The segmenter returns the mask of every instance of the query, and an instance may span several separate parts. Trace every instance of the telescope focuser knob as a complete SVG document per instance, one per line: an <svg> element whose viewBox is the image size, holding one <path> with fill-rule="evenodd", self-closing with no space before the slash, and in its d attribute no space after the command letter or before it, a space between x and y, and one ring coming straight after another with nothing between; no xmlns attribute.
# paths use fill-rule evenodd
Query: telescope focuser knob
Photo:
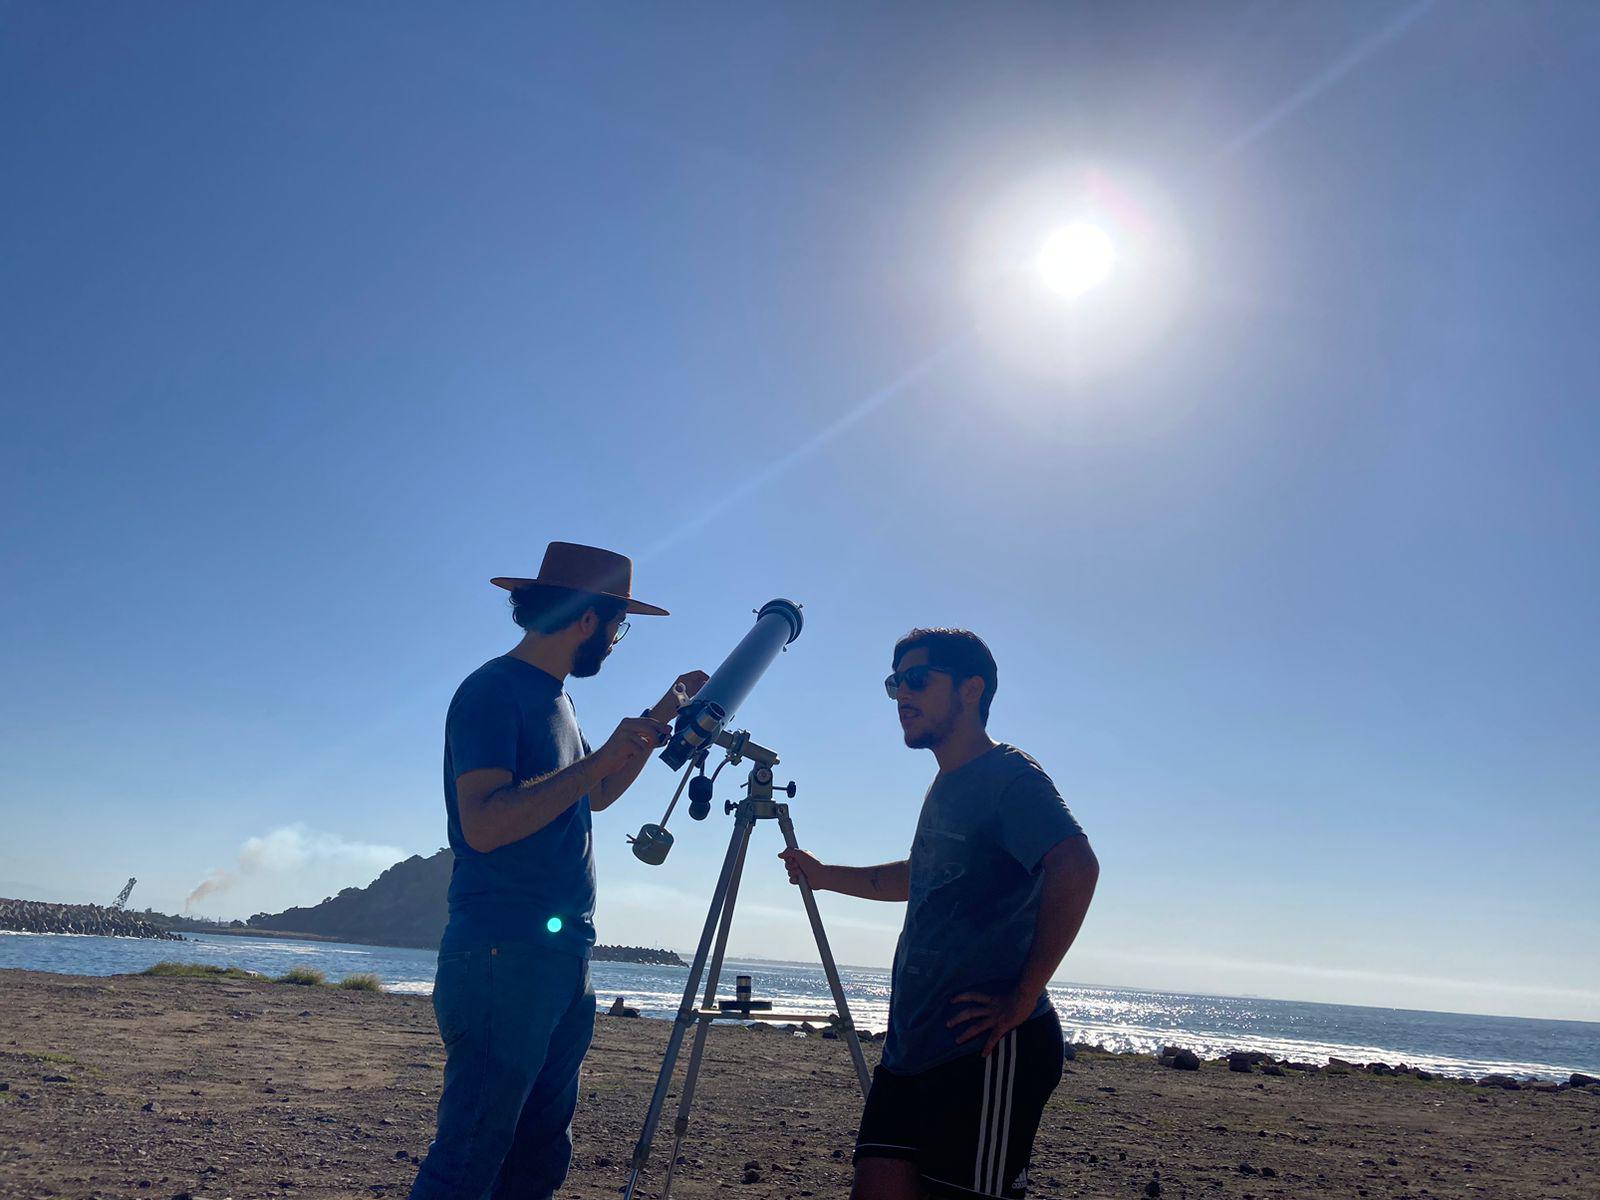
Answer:
<svg viewBox="0 0 1600 1200"><path fill-rule="evenodd" d="M738 807L738 802L731 800L727 800L724 804L725 814L730 815L734 814Z"/></svg>
<svg viewBox="0 0 1600 1200"><path fill-rule="evenodd" d="M790 799L795 798L797 791L797 786L794 781L790 781L783 790Z"/></svg>

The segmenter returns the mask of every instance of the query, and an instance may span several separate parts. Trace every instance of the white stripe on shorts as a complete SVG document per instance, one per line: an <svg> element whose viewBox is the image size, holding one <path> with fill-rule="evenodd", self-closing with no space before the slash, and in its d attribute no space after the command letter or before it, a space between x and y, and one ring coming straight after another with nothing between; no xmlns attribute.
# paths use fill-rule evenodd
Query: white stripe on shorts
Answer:
<svg viewBox="0 0 1600 1200"><path fill-rule="evenodd" d="M980 1185L984 1164L986 1121L991 1092L991 1084L993 1073L993 1057L985 1059L983 1098L980 1107L980 1112L973 1178L973 1187L975 1191Z"/></svg>
<svg viewBox="0 0 1600 1200"><path fill-rule="evenodd" d="M1005 1152L1009 1139L1008 1125L1015 1074L1015 1030L1001 1039L993 1053L985 1061L984 1093L978 1128L978 1142L972 1188L982 1194L997 1195L1001 1193L1005 1166Z"/></svg>

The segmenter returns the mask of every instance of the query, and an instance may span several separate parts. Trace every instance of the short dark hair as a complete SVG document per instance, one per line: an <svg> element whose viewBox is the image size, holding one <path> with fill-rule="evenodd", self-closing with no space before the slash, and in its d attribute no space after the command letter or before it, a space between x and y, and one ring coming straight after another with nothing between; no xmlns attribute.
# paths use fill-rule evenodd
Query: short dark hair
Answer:
<svg viewBox="0 0 1600 1200"><path fill-rule="evenodd" d="M509 598L514 622L526 631L547 635L559 632L577 621L591 608L595 609L603 627L626 610L626 602L614 598L567 588L541 584L528 584L512 590Z"/></svg>
<svg viewBox="0 0 1600 1200"><path fill-rule="evenodd" d="M979 705L980 722L986 725L997 685L997 665L991 652L982 639L970 630L938 627L914 629L897 641L891 664L896 667L904 655L914 649L927 649L930 664L950 672L958 685L965 678L980 677L985 685Z"/></svg>

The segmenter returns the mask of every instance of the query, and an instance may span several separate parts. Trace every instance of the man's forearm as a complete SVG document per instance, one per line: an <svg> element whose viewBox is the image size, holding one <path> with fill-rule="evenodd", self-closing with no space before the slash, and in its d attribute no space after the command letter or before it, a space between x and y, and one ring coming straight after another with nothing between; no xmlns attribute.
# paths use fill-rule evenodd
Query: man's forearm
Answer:
<svg viewBox="0 0 1600 1200"><path fill-rule="evenodd" d="M1018 990L1025 995L1036 996L1042 993L1078 934L1091 902L1098 879L1098 863L1086 839L1079 838L1059 846L1046 856L1040 904L1033 942L1019 979Z"/></svg>
<svg viewBox="0 0 1600 1200"><path fill-rule="evenodd" d="M601 778L590 794L591 810L601 811L617 800L634 783L649 759L649 755L643 755L618 768Z"/></svg>
<svg viewBox="0 0 1600 1200"><path fill-rule="evenodd" d="M566 767L541 777L509 784L490 793L477 802L479 810L472 819L473 837L468 841L476 849L486 852L525 838L547 826L586 794L592 792L603 777L604 765L599 755L593 753Z"/></svg>
<svg viewBox="0 0 1600 1200"><path fill-rule="evenodd" d="M888 901L906 901L909 897L909 860L902 860L868 867L829 866L822 885L824 889L864 899Z"/></svg>

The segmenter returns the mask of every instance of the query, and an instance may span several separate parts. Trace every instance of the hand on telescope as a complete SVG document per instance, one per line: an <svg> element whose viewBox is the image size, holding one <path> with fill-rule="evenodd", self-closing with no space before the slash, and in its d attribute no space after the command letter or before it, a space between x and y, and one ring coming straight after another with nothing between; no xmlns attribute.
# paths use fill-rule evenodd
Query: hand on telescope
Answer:
<svg viewBox="0 0 1600 1200"><path fill-rule="evenodd" d="M675 718L680 707L694 697L709 679L709 675L703 671L693 670L679 676L672 686L657 704L650 711L650 716L659 722L668 723Z"/></svg>
<svg viewBox="0 0 1600 1200"><path fill-rule="evenodd" d="M650 754L664 743L671 730L666 724L650 716L623 719L595 756L600 760L603 776L643 764Z"/></svg>

